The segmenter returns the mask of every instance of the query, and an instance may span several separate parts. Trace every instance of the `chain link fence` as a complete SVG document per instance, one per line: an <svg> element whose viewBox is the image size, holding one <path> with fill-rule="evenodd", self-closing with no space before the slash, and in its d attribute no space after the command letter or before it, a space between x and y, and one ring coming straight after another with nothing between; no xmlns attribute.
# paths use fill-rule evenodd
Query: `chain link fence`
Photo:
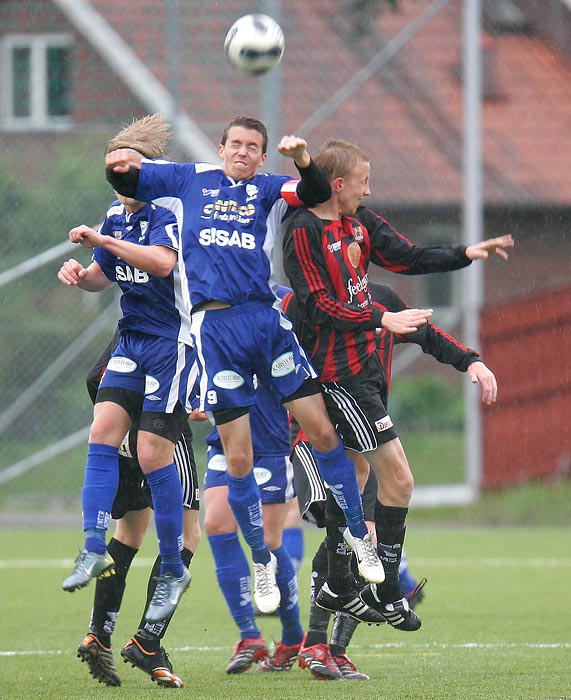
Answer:
<svg viewBox="0 0 571 700"><path fill-rule="evenodd" d="M309 2L304 15L288 13L288 3L274 0L218 2L140 2L146 13L125 20L125 9L109 0L40 2L1 2L0 44L18 29L17 36L58 35L59 51L53 60L66 60L67 35L73 36L77 47L68 55L83 60L82 72L75 75L74 99L77 122L67 129L1 131L0 194L3 204L0 240L0 293L2 330L0 338L0 511L22 513L36 510L77 511L83 478L87 433L93 411L85 387L85 375L113 333L120 312L116 290L93 294L61 286L56 277L61 262L72 256L88 265L90 251L66 243L69 229L80 224L97 225L113 196L102 171L105 142L127 121L153 111L149 85L128 90L98 54L95 40L87 46L73 22L82 6L90 5L109 20L109 27L119 29L141 65L151 70L171 97L177 136L171 150L174 159L189 159L189 133L175 111L179 107L192 117L214 151L228 118L243 112L259 115L269 126L271 144L283 133L305 124L309 140L316 145L336 135L361 143L371 125L356 122L350 110L339 109L339 100L375 101L374 117L391 123L394 98L408 89L396 69L387 69L377 83L374 76L425 24L437 26L438 12L449 4L445 1L420 3L428 12L390 43L399 30L392 15L385 35L353 40L346 20L353 2ZM435 363L407 350L395 356L395 370L411 374L411 379L395 381L392 399L392 415L403 428L403 440L420 484L463 481L462 376L450 368L435 373ZM229 71L222 49L224 33L237 16L255 11L265 12L279 18L286 32L286 59L300 66L294 82L291 77L238 78L220 88ZM351 60L339 67L339 90L325 81L309 80L300 57L307 54L309 62L331 61L336 46L320 46L321 35L315 34L315 45L301 45L296 25L301 15L310 28L320 23L329 7L330 38L351 46ZM375 279L393 284L411 302L419 305L450 296L449 281L401 280L374 273ZM415 190L414 182L394 182L401 172L385 173L380 162L376 187L381 195L395 186L403 192ZM434 223L434 228L456 242L461 235L457 217ZM402 173L407 169L407 153L414 143L391 144L380 135L380 152L387 156L393 147L402 152ZM461 113L457 114L444 148L461 151ZM429 221L406 230L412 238L433 242ZM155 25L165 28L160 42L146 39L141 32ZM449 321L448 329L458 329L459 313L450 307L440 319ZM403 72L417 70L423 52L417 50ZM336 133L325 122L328 111L315 109L327 104L334 115ZM67 103L58 92L54 103L63 114ZM440 436L434 458L428 456L436 434ZM428 40L446 42L435 29ZM198 429L196 443L200 450L204 428ZM190 96L181 90L189 83L194 87ZM454 64L460 64L460 48L457 44ZM66 73L60 65L57 74L62 81Z"/></svg>

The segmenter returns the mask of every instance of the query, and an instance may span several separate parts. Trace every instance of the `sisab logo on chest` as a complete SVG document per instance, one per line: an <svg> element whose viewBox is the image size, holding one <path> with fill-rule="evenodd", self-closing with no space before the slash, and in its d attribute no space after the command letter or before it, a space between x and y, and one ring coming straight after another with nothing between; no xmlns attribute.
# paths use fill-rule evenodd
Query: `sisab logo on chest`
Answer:
<svg viewBox="0 0 571 700"><path fill-rule="evenodd" d="M132 282L136 284L144 284L149 281L149 277L148 273L138 269L127 266L123 267L118 264L115 269L116 271L116 278L118 282Z"/></svg>
<svg viewBox="0 0 571 700"><path fill-rule="evenodd" d="M256 240L253 234L242 231L235 230L231 232L223 229L218 229L214 227L210 227L201 230L199 234L199 241L201 245L206 246L214 245L222 247L231 247L236 246L240 248L251 250L256 249Z"/></svg>

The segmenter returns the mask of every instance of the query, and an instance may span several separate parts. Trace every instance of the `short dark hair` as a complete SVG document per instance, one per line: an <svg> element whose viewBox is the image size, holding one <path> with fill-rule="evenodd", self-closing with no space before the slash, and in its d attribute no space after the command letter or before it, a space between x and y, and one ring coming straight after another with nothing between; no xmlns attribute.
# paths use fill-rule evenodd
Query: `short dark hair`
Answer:
<svg viewBox="0 0 571 700"><path fill-rule="evenodd" d="M256 131L260 133L263 137L262 152L266 153L268 142L268 136L266 127L262 122L255 118L244 116L237 116L225 128L222 135L221 144L225 146L228 136L228 132L232 127L237 126Z"/></svg>

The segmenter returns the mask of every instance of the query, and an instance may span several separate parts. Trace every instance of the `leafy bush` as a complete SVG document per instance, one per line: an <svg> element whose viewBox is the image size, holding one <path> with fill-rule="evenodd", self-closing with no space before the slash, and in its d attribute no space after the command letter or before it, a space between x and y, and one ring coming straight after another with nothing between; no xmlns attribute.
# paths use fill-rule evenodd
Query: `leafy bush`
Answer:
<svg viewBox="0 0 571 700"><path fill-rule="evenodd" d="M463 429L464 411L461 385L457 387L435 374L426 374L421 376L412 378L399 378L392 388L390 398L390 413L399 431L459 431Z"/></svg>
<svg viewBox="0 0 571 700"><path fill-rule="evenodd" d="M74 137L44 154L34 173L24 172L18 161L21 156L20 152L7 150L0 162L0 195L4 204L3 215L2 239L0 243L1 257L0 269L4 270L67 239L69 229L82 223L94 225L101 221L108 205L113 198L113 193L104 176L103 145L106 141L102 135L81 136Z"/></svg>

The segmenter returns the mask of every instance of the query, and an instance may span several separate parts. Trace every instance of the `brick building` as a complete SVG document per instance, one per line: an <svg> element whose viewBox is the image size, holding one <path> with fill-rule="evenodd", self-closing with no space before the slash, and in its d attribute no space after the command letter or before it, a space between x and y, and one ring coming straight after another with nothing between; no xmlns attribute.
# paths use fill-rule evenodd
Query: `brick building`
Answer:
<svg viewBox="0 0 571 700"><path fill-rule="evenodd" d="M197 0L180 3L132 0L124 5L108 0L3 0L0 4L0 144L5 153L17 153L23 170L38 176L38 162L49 162L61 142L92 132L101 135L101 144L122 123L156 110L167 114L177 129L177 157L212 160L223 124L238 113L256 113L271 125L270 136L301 132L313 148L333 136L356 142L371 156L373 193L370 204L415 241L457 241L461 239L463 183L462 1L451 0L429 16L432 2L399 0L397 11L385 10L370 24L368 33L356 35L346 0L289 0L281 3L281 23L286 36L286 53L278 72L260 79L239 75L228 66L221 48L226 31L237 16L271 6L266 2ZM483 51L483 104L484 236L512 232L518 243L508 265L492 261L485 266L481 345L484 358L497 373L502 389L499 405L484 413L484 485L492 487L561 470L571 449L570 431L564 417L571 413L570 334L571 189L568 178L571 165L571 9L564 1L499 0L484 2ZM458 302L460 271L441 281L380 276L413 303L452 307ZM389 57L389 49L398 38L402 46ZM414 37L402 38L414 27Z"/></svg>

